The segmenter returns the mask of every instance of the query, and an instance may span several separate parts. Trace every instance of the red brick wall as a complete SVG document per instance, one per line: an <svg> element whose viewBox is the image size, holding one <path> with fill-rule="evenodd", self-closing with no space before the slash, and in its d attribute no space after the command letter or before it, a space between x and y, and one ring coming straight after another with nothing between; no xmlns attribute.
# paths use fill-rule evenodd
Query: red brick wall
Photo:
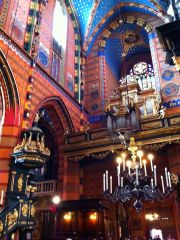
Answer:
<svg viewBox="0 0 180 240"><path fill-rule="evenodd" d="M17 119L19 119L19 125L18 122L14 123L14 118L9 118L8 115L5 119L5 124L3 128L2 137L2 141L0 144L0 170L3 175L0 179L0 186L5 188L7 183L10 158L13 147L15 146L20 135L21 128L24 121L27 123L27 127L30 127L36 111L38 110L47 99L55 97L61 99L65 106L67 108L73 123L76 132L80 127L80 109L78 103L74 101L72 97L67 93L44 72L37 66L35 67L34 82L33 87L32 98L29 109L30 113L30 119L25 121L23 118L26 96L27 86L30 72L30 57L29 57L15 45L13 43L13 51L10 45L9 49L3 40L3 38L6 39L5 35L1 32L0 34L4 37L0 39L0 47L4 53L7 53L6 57L12 71L17 87L19 96L20 104L20 113ZM62 111L58 115L60 116L59 125L60 123L61 120L64 128L66 125L66 120Z"/></svg>
<svg viewBox="0 0 180 240"><path fill-rule="evenodd" d="M96 115L101 114L101 108L95 111L92 110L92 105L95 104L101 105L101 86L99 72L99 67L100 69L99 62L99 58L98 53L99 49L97 45L95 45L92 50L89 56L88 55L87 61L85 67L85 99L84 97L85 106L91 115ZM98 91L98 95L99 94L97 98L92 98L91 95L92 91Z"/></svg>
<svg viewBox="0 0 180 240"><path fill-rule="evenodd" d="M105 80L105 100L109 99L112 95L114 91L114 90L118 91L118 87L119 85L118 81L114 76L112 71L106 62L106 73L105 77L106 75Z"/></svg>

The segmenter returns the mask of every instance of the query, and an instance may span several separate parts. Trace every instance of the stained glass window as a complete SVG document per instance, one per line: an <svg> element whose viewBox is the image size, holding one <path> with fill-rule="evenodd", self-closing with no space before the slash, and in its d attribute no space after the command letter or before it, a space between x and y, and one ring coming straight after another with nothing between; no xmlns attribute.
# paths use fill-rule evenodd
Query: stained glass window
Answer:
<svg viewBox="0 0 180 240"><path fill-rule="evenodd" d="M67 24L68 20L66 7L64 2L56 0L56 4L54 12L53 25L53 44L52 49L53 47L52 59L52 63L51 72L52 76L59 84L64 85L64 69L66 50L67 30Z"/></svg>
<svg viewBox="0 0 180 240"><path fill-rule="evenodd" d="M130 71L129 77L131 82L138 82L139 86L140 86L141 90L145 90L153 88L156 89L155 79L154 75L154 71L152 65L148 63L144 62L138 62L140 63L136 63Z"/></svg>
<svg viewBox="0 0 180 240"><path fill-rule="evenodd" d="M67 49L66 48L67 28L67 16L66 7L61 4L60 1L56 1L56 4L54 12L53 25L53 35L54 39L58 42L58 44L62 46L63 50Z"/></svg>

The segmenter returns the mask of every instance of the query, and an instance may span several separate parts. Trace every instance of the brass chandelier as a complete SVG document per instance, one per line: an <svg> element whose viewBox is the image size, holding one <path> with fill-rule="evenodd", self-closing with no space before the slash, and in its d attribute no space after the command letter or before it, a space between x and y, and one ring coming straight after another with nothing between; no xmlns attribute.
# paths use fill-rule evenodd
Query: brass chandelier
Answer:
<svg viewBox="0 0 180 240"><path fill-rule="evenodd" d="M138 148L135 143L133 136L130 140L130 146L127 148L131 156L129 160L126 159L127 155L124 151L117 159L117 185L113 192L112 176L109 176L108 169L103 175L103 195L108 199L114 202L120 201L122 202L131 201L129 200L134 199L133 205L138 212L142 211L141 210L143 205L143 201L147 201L158 200L160 201L165 199L171 194L172 190L171 174L165 166L164 173L164 177L162 174L160 178L161 179L160 184L158 184L157 177L157 167L153 164L153 160L154 156L151 154L146 155L150 163L150 171L148 174L147 167L147 161L143 157L144 154L142 150L138 150Z"/></svg>

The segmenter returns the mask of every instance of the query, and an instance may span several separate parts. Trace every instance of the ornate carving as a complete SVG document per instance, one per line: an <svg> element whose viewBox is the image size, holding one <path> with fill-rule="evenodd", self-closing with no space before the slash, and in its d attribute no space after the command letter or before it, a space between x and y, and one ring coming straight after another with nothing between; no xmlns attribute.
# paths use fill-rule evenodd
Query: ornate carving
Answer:
<svg viewBox="0 0 180 240"><path fill-rule="evenodd" d="M171 179L173 184L176 185L178 184L179 180L179 178L177 174L173 173L171 173Z"/></svg>
<svg viewBox="0 0 180 240"><path fill-rule="evenodd" d="M34 217L35 215L35 206L33 204L31 207L31 216Z"/></svg>
<svg viewBox="0 0 180 240"><path fill-rule="evenodd" d="M22 211L22 213L23 217L27 217L29 208L27 204L23 204L21 209Z"/></svg>
<svg viewBox="0 0 180 240"><path fill-rule="evenodd" d="M166 111L166 107L165 107L162 105L161 104L159 111L159 117L157 118L161 119L165 117Z"/></svg>
<svg viewBox="0 0 180 240"><path fill-rule="evenodd" d="M12 171L11 174L11 182L10 191L13 191L14 186L14 182L16 173L16 171Z"/></svg>
<svg viewBox="0 0 180 240"><path fill-rule="evenodd" d="M6 224L8 227L12 225L13 223L17 221L18 216L18 212L17 209L13 209L15 210L11 213L11 212L6 215Z"/></svg>
<svg viewBox="0 0 180 240"><path fill-rule="evenodd" d="M21 151L23 149L24 149L26 143L26 139L27 137L25 133L21 144L19 144L14 148L13 153Z"/></svg>
<svg viewBox="0 0 180 240"><path fill-rule="evenodd" d="M24 134L24 137L21 144L17 145L14 149L13 153L22 152L20 151L24 150L28 152L37 152L39 151L48 156L50 155L50 151L49 149L45 147L44 142L44 136L40 137L42 138L40 140L39 133L37 135L36 140L32 140L32 132L30 132L28 139L26 134ZM39 117L40 116L36 116L36 121L38 121Z"/></svg>
<svg viewBox="0 0 180 240"><path fill-rule="evenodd" d="M50 155L50 150L49 149L45 147L44 142L44 136L42 136L40 145L40 149L39 150L46 155L50 156L48 155Z"/></svg>
<svg viewBox="0 0 180 240"><path fill-rule="evenodd" d="M23 186L23 174L20 174L18 178L18 192L22 192Z"/></svg>
<svg viewBox="0 0 180 240"><path fill-rule="evenodd" d="M161 143L153 144L143 146L144 148L149 150L156 151L160 150L161 149L169 143L170 142L165 142Z"/></svg>
<svg viewBox="0 0 180 240"><path fill-rule="evenodd" d="M4 227L3 224L2 220L1 222L0 220L0 232L2 232Z"/></svg>

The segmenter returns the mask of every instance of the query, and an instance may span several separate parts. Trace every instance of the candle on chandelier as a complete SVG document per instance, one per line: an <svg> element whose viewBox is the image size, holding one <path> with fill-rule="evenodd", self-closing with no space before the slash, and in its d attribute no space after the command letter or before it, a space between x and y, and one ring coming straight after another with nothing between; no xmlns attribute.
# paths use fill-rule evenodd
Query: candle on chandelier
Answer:
<svg viewBox="0 0 180 240"><path fill-rule="evenodd" d="M108 190L108 171L106 169L106 190Z"/></svg>
<svg viewBox="0 0 180 240"><path fill-rule="evenodd" d="M128 168L128 174L131 175L131 161L129 159L126 163L126 164Z"/></svg>
<svg viewBox="0 0 180 240"><path fill-rule="evenodd" d="M121 165L122 161L122 158L121 157L117 157L116 162L117 162L119 167L119 172L120 170Z"/></svg>
<svg viewBox="0 0 180 240"><path fill-rule="evenodd" d="M157 186L157 180L156 169L156 165L154 165L154 185Z"/></svg>
<svg viewBox="0 0 180 240"><path fill-rule="evenodd" d="M169 187L172 188L171 180L171 176L169 171L168 173L168 177L169 183Z"/></svg>
<svg viewBox="0 0 180 240"><path fill-rule="evenodd" d="M167 169L165 166L165 175L167 188L169 185L168 176Z"/></svg>
<svg viewBox="0 0 180 240"><path fill-rule="evenodd" d="M127 154L123 153L122 153L121 157L122 155L123 167L123 171L125 171L125 159L126 155Z"/></svg>
<svg viewBox="0 0 180 240"><path fill-rule="evenodd" d="M121 177L121 187L123 187L123 177Z"/></svg>
<svg viewBox="0 0 180 240"><path fill-rule="evenodd" d="M138 165L136 165L136 185L139 185L138 176Z"/></svg>
<svg viewBox="0 0 180 240"><path fill-rule="evenodd" d="M1 197L0 204L2 207L3 203L4 195L4 191L2 189L1 193Z"/></svg>
<svg viewBox="0 0 180 240"><path fill-rule="evenodd" d="M110 192L112 195L112 176L110 176Z"/></svg>
<svg viewBox="0 0 180 240"><path fill-rule="evenodd" d="M146 164L146 160L145 159L143 160L144 170L145 176L147 176L147 171Z"/></svg>
<svg viewBox="0 0 180 240"><path fill-rule="evenodd" d="M103 175L103 191L107 190L106 189L106 186L105 181L106 183L105 176L105 172Z"/></svg>
<svg viewBox="0 0 180 240"><path fill-rule="evenodd" d="M140 168L142 168L142 163L143 151L142 150L138 150L137 153L138 158L139 157Z"/></svg>
<svg viewBox="0 0 180 240"><path fill-rule="evenodd" d="M164 182L162 174L161 176L162 187L163 195L165 193Z"/></svg>
<svg viewBox="0 0 180 240"><path fill-rule="evenodd" d="M118 182L118 186L120 186L120 175L119 166L117 166L117 172Z"/></svg>
<svg viewBox="0 0 180 240"><path fill-rule="evenodd" d="M151 187L153 187L153 178L151 178Z"/></svg>
<svg viewBox="0 0 180 240"><path fill-rule="evenodd" d="M147 158L151 161L150 162L152 173L153 171L153 160L154 156L152 154L148 154Z"/></svg>

